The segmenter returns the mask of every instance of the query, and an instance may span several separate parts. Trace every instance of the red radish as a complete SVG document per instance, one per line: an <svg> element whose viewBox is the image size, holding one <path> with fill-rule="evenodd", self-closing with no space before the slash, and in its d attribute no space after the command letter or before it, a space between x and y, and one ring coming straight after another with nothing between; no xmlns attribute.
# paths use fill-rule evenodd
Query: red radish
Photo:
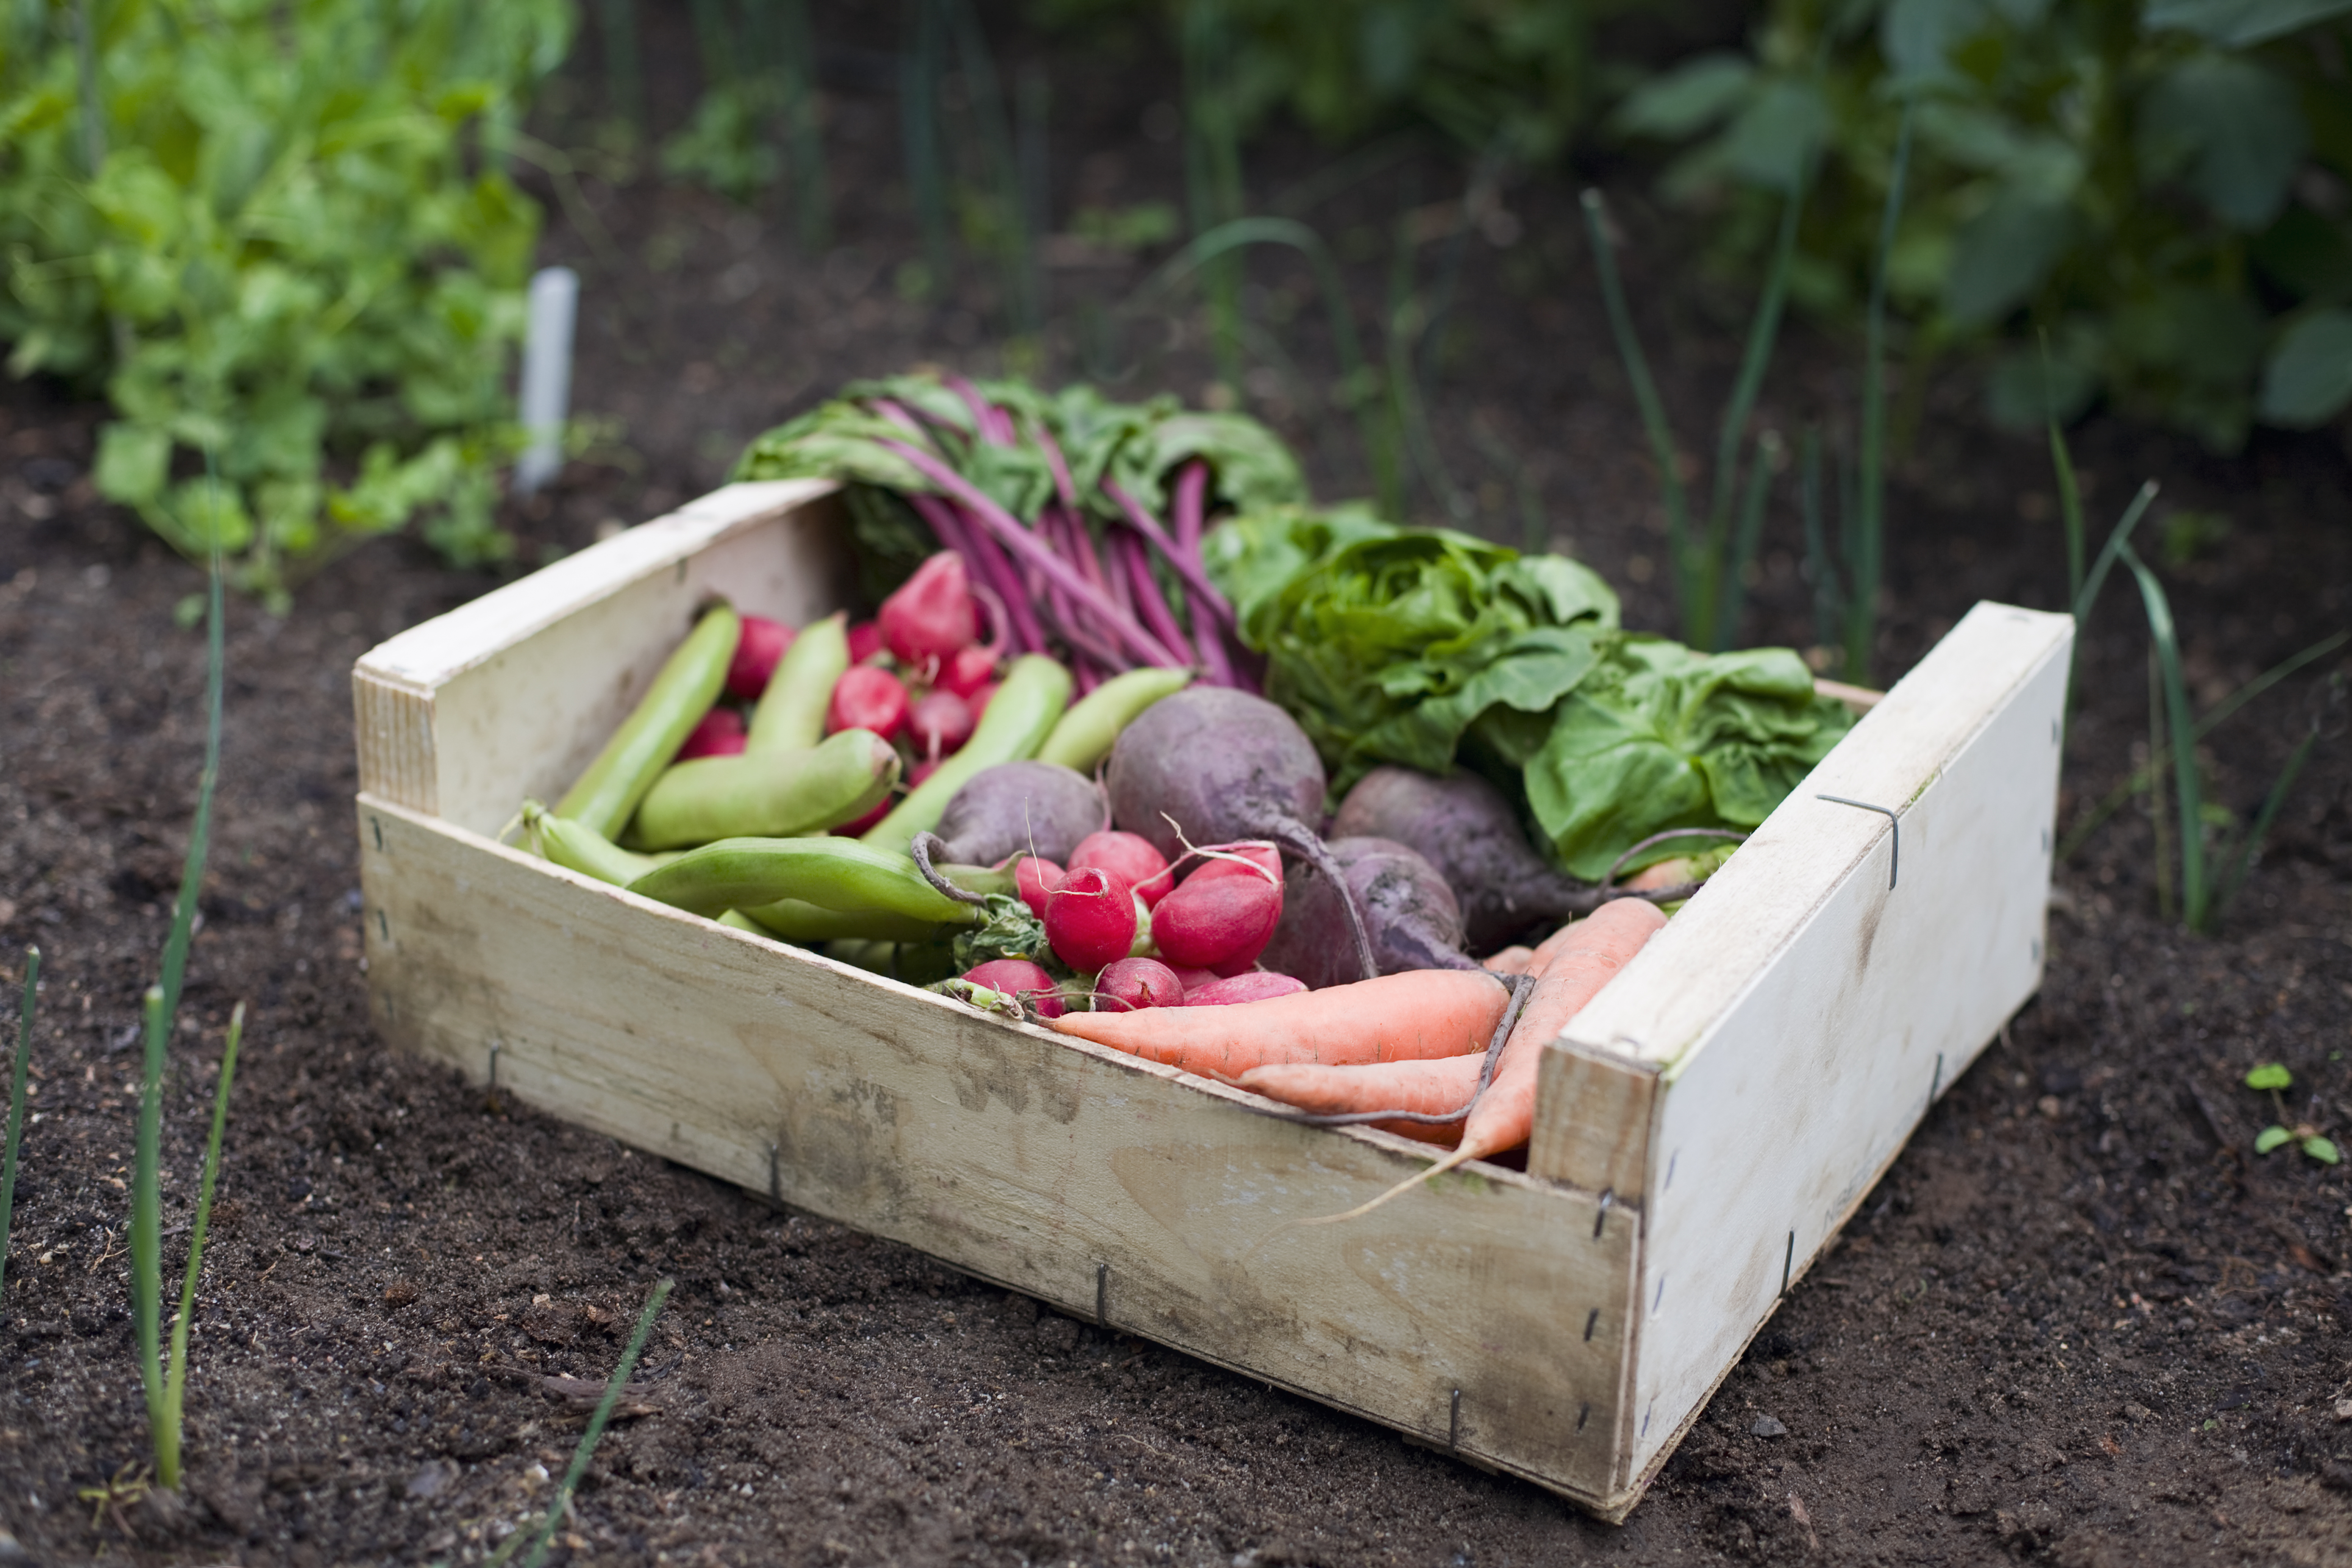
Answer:
<svg viewBox="0 0 2352 1568"><path fill-rule="evenodd" d="M1204 968L1171 965L1171 970L1176 975L1188 996L1192 990L1214 982L1221 978L1212 970Z"/></svg>
<svg viewBox="0 0 2352 1568"><path fill-rule="evenodd" d="M850 663L854 666L861 665L886 650L885 636L876 622L869 621L852 624L847 629Z"/></svg>
<svg viewBox="0 0 2352 1568"><path fill-rule="evenodd" d="M1013 867L1017 894L1041 921L1045 918L1050 893L1060 887L1065 876L1064 868L1052 860L1038 856L1023 856Z"/></svg>
<svg viewBox="0 0 2352 1568"><path fill-rule="evenodd" d="M965 697L976 725L984 715L987 706L997 689L998 682L991 680Z"/></svg>
<svg viewBox="0 0 2352 1568"><path fill-rule="evenodd" d="M827 830L831 835L845 837L857 837L879 823L898 802L896 794L887 795L868 811L852 821L833 826Z"/></svg>
<svg viewBox="0 0 2352 1568"><path fill-rule="evenodd" d="M1184 1005L1188 996L1176 973L1166 965L1151 958L1131 957L1118 959L1103 968L1096 982L1097 1008L1118 1013L1149 1007Z"/></svg>
<svg viewBox="0 0 2352 1568"><path fill-rule="evenodd" d="M1307 984L1292 976L1255 970L1214 982L1185 992L1184 1006L1225 1005L1265 1001L1307 991Z"/></svg>
<svg viewBox="0 0 2352 1568"><path fill-rule="evenodd" d="M1153 937L1163 957L1172 964L1213 969L1223 976L1248 967L1265 948L1282 917L1283 886L1252 873L1205 880L1190 879L1160 902L1152 916Z"/></svg>
<svg viewBox="0 0 2352 1568"><path fill-rule="evenodd" d="M746 748L746 726L741 715L734 709L714 708L698 722L681 745L674 760L684 761L698 757L740 754Z"/></svg>
<svg viewBox="0 0 2352 1568"><path fill-rule="evenodd" d="M1209 881L1226 877L1254 877L1257 874L1251 867L1261 868L1272 879L1280 879L1284 874L1279 851L1271 842L1259 841L1209 847L1225 854L1242 857L1240 860L1213 857L1198 860L1184 877L1185 881Z"/></svg>
<svg viewBox="0 0 2352 1568"><path fill-rule="evenodd" d="M895 739L905 728L910 712L905 686L891 672L868 666L854 665L838 679L829 702L826 723L827 734L853 728L867 729L887 740Z"/></svg>
<svg viewBox="0 0 2352 1568"><path fill-rule="evenodd" d="M943 764L945 759L927 758L914 763L905 773L906 785L910 789L922 784Z"/></svg>
<svg viewBox="0 0 2352 1568"><path fill-rule="evenodd" d="M1047 908L1043 918L1047 938L1055 954L1076 970L1092 973L1129 953L1135 939L1137 902L1129 886L1116 874L1097 867L1069 871L1047 896Z"/></svg>
<svg viewBox="0 0 2352 1568"><path fill-rule="evenodd" d="M979 616L961 555L950 549L930 556L881 606L876 622L888 648L903 666L917 669L934 660L942 660L974 643L980 632Z"/></svg>
<svg viewBox="0 0 2352 1568"><path fill-rule="evenodd" d="M943 662L937 682L939 688L968 699L993 680L998 661L996 650L984 647L967 647L950 655Z"/></svg>
<svg viewBox="0 0 2352 1568"><path fill-rule="evenodd" d="M909 731L919 755L934 763L961 748L969 740L975 723L970 708L961 696L944 689L934 689L914 704L909 714Z"/></svg>
<svg viewBox="0 0 2352 1568"><path fill-rule="evenodd" d="M1147 908L1153 908L1171 889L1166 859L1148 841L1137 834L1108 829L1090 834L1075 847L1067 863L1070 869L1095 865L1117 873L1142 898Z"/></svg>
<svg viewBox="0 0 2352 1568"><path fill-rule="evenodd" d="M738 643L726 679L726 689L736 698L748 701L756 700L766 689L775 667L796 637L795 629L761 616L743 616Z"/></svg>
<svg viewBox="0 0 2352 1568"><path fill-rule="evenodd" d="M977 965L961 976L965 980L1016 997L1039 1017L1049 1018L1062 1016L1066 1010L1053 977L1038 964L1026 960L1004 958L988 961Z"/></svg>

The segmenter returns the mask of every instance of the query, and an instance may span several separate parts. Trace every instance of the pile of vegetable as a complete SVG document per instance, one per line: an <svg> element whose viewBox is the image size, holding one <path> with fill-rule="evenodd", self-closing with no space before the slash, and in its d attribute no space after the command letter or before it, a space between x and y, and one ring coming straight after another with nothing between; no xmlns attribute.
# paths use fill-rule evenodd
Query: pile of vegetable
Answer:
<svg viewBox="0 0 2352 1568"><path fill-rule="evenodd" d="M865 565L886 592L871 622L836 616L797 629L709 605L609 745L553 809L526 802L521 819L546 858L659 901L1142 1057L1239 1082L1315 1120L1375 1122L1475 1155L1525 1140L1539 1048L1722 859L1689 847L1759 821L1850 722L1785 649L1708 657L1621 628L1615 595L1582 565L1300 503L1296 464L1249 420L1108 403L1092 395L909 378L866 385L756 442L740 472L845 477Z"/></svg>

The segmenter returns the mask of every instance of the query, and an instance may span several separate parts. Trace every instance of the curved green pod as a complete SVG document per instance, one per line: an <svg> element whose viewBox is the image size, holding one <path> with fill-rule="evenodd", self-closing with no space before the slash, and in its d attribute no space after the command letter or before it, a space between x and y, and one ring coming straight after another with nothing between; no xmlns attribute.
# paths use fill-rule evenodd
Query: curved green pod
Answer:
<svg viewBox="0 0 2352 1568"><path fill-rule="evenodd" d="M938 940L946 929L938 923L885 910L849 910L828 909L799 899L783 899L747 910L754 924L768 935L803 946L843 941L861 941L883 943L924 942Z"/></svg>
<svg viewBox="0 0 2352 1568"><path fill-rule="evenodd" d="M816 837L797 838L728 838L690 851L630 883L630 891L708 917L733 908L758 919L758 910L781 900L796 900L829 910L894 914L935 926L970 924L981 917L978 908L942 895L924 879L909 856L841 837Z"/></svg>
<svg viewBox="0 0 2352 1568"><path fill-rule="evenodd" d="M868 730L845 730L806 750L703 757L675 763L662 773L637 808L627 837L632 847L654 849L699 845L734 837L780 837L855 820L882 802L899 778L900 760L889 743Z"/></svg>
<svg viewBox="0 0 2352 1568"><path fill-rule="evenodd" d="M1120 732L1150 705L1184 689L1195 679L1192 669L1148 667L1130 669L1110 679L1067 709L1036 752L1034 760L1063 765L1087 774L1109 753Z"/></svg>
<svg viewBox="0 0 2352 1568"><path fill-rule="evenodd" d="M525 800L521 815L536 852L543 858L574 871L624 887L675 856L637 854L617 845L584 825L560 816L537 800Z"/></svg>
<svg viewBox="0 0 2352 1568"><path fill-rule="evenodd" d="M1073 683L1069 670L1047 656L1032 654L1013 660L970 740L862 837L866 845L903 853L918 834L935 828L950 800L973 775L988 766L1031 758L1066 710Z"/></svg>
<svg viewBox="0 0 2352 1568"><path fill-rule="evenodd" d="M721 603L708 610L661 668L637 705L591 764L556 805L555 814L581 824L609 839L618 835L690 732L719 697L740 637L740 624L735 610Z"/></svg>
<svg viewBox="0 0 2352 1568"><path fill-rule="evenodd" d="M834 689L850 664L845 613L838 613L800 629L776 667L751 717L746 742L746 753L787 752L815 747L824 737L824 722Z"/></svg>

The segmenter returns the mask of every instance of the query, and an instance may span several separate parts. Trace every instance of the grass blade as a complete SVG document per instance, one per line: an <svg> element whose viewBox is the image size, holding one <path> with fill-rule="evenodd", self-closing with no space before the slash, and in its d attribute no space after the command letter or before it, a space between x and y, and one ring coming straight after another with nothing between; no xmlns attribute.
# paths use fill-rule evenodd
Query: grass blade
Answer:
<svg viewBox="0 0 2352 1568"><path fill-rule="evenodd" d="M1774 464L1780 460L1785 445L1777 431L1767 429L1759 434L1727 557L1719 559L1719 599L1713 612L1711 651L1724 651L1730 647L1744 612L1747 596L1746 573L1758 555Z"/></svg>
<svg viewBox="0 0 2352 1568"><path fill-rule="evenodd" d="M651 1328L675 1286L675 1279L666 1279L659 1282L650 1298L593 1413L546 1516L535 1530L527 1533L519 1531L488 1560L491 1564L502 1563L528 1544L523 1568L539 1568L555 1528L560 1523L638 1359Z"/></svg>
<svg viewBox="0 0 2352 1568"><path fill-rule="evenodd" d="M2042 332L2040 349L2043 374L2048 440L2057 484L2069 572L2068 604L2080 600L2084 584L2086 531L2076 476L2071 458L2071 452L2058 421L2054 395L2052 389L2047 332Z"/></svg>
<svg viewBox="0 0 2352 1568"><path fill-rule="evenodd" d="M1801 169L1786 202L1765 287L1759 300L1732 394L1726 405L1718 435L1713 497L1698 573L1711 592L1702 603L1683 605L1685 639L1694 646L1722 649L1732 631L1723 625L1721 605L1739 591L1731 584L1738 563L1727 560L1738 487L1739 450L1776 344L1792 266L1806 188Z"/></svg>
<svg viewBox="0 0 2352 1568"><path fill-rule="evenodd" d="M217 1175L233 1078L246 1016L245 1005L240 1001L233 1010L225 1045L215 1110L194 1214L179 1310L173 1326L165 1384L170 1425L175 1433L179 1430L184 1405L187 1348L199 1272Z"/></svg>
<svg viewBox="0 0 2352 1568"><path fill-rule="evenodd" d="M2107 577L2116 561L2128 553L2129 537L2160 489L2157 482L2151 479L2142 485L2101 551L2072 607L2078 640Z"/></svg>
<svg viewBox="0 0 2352 1568"><path fill-rule="evenodd" d="M1801 450L1801 507L1806 542L1806 558L1813 590L1815 642L1824 648L1841 644L1843 617L1842 591L1836 563L1827 541L1823 499L1822 440L1818 426L1808 426L1803 434Z"/></svg>
<svg viewBox="0 0 2352 1568"><path fill-rule="evenodd" d="M936 110L944 75L944 29L940 0L908 0L907 14L913 45L901 60L899 89L902 144L908 179L922 238L926 298L936 298L947 288L952 264L950 244L949 205Z"/></svg>
<svg viewBox="0 0 2352 1568"><path fill-rule="evenodd" d="M2352 631L2338 631L2302 650L2253 679L2215 706L2197 725L2191 740L2201 740L2245 705L2290 675L2352 641ZM2169 749L2150 758L2093 807L2069 830L2057 853L2058 861L2069 860L2085 840L2133 795L2148 787L2153 771L2171 765Z"/></svg>
<svg viewBox="0 0 2352 1568"><path fill-rule="evenodd" d="M1847 601L1846 661L1841 679L1868 685L1879 594L1883 577L1885 431L1884 370L1887 284L1892 253L1905 195L1912 142L1912 106L1906 101L1901 119L1874 263L1868 309L1862 407L1858 531Z"/></svg>
<svg viewBox="0 0 2352 1568"><path fill-rule="evenodd" d="M41 957L39 947L28 948L22 995L19 1034L14 1057L5 1157L0 1159L0 1301L5 1301L5 1269L10 1244L14 1195L26 1098L30 1045L37 1005L37 984Z"/></svg>
<svg viewBox="0 0 2352 1568"><path fill-rule="evenodd" d="M2320 734L2315 723L2293 751L2237 850L2236 861L2219 888L2212 914L2216 926L2241 892L2256 862L2262 845L2272 828L2288 794L2313 751Z"/></svg>
<svg viewBox="0 0 2352 1568"><path fill-rule="evenodd" d="M1696 585L1687 577L1690 547L1688 506L1672 433L1622 293L1606 226L1605 203L1599 190L1588 188L1580 197L1589 240L1601 288L1605 310L1659 471L1662 496L1666 514L1669 550L1680 605L1695 603Z"/></svg>
<svg viewBox="0 0 2352 1568"><path fill-rule="evenodd" d="M2209 908L2202 833L2202 791L2196 766L2192 731L2175 625L2163 586L2128 545L2119 545L2118 555L2137 580L2158 662L2167 731L2178 739L2172 746L2179 829L2180 897L2183 922L2197 931L2206 930Z"/></svg>
<svg viewBox="0 0 2352 1568"><path fill-rule="evenodd" d="M145 1055L136 1130L128 1237L131 1295L139 1367L148 1411L159 1483L176 1488L178 1476L177 1429L169 1420L160 1350L160 1142L161 1096L169 1019L162 986L150 986L143 996Z"/></svg>

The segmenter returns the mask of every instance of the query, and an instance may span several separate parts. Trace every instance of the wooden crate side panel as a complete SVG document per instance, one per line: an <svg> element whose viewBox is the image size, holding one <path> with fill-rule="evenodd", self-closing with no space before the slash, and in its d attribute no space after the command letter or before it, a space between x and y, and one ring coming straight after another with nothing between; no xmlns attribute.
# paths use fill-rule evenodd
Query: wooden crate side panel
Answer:
<svg viewBox="0 0 2352 1568"><path fill-rule="evenodd" d="M788 947L658 907L368 796L359 804L372 994L386 1037L453 1061L479 1079L495 1068L500 1089L552 1113L949 1261L1106 1322L1365 1415L1615 1512L1632 1502L1613 1489L1638 1229L1629 1212L1490 1166L1444 1179L1350 1225L1283 1229L1284 1222L1342 1212L1425 1164L1428 1152L1382 1134L1312 1130L1249 1112L1250 1096L1034 1029L1015 1029Z"/></svg>
<svg viewBox="0 0 2352 1568"><path fill-rule="evenodd" d="M1893 846L1885 816L1814 799L1822 792L1901 808L2072 635L2070 617L1981 602L1870 712L1679 914L1568 1027L1570 1038L1674 1068L1727 1016L1744 992L1803 933L1832 891L1868 858L1884 876ZM1913 847L1906 824L1902 848L1906 859Z"/></svg>
<svg viewBox="0 0 2352 1568"><path fill-rule="evenodd" d="M1654 1112L1660 1074L1655 1065L1563 1037L1547 1046L1539 1068L1537 1113L1530 1139L1528 1164L1529 1174L1610 1195L1611 1202L1638 1207L1643 1201Z"/></svg>
<svg viewBox="0 0 2352 1568"><path fill-rule="evenodd" d="M1643 1247L1639 1359L1629 1408L1634 1426L1629 1476L1645 1476L1775 1304L1888 1165L1925 1111L2039 984L2058 775L2057 744L2070 644L2062 637L2000 700L1990 720L1934 770L1902 815L1899 884L1889 889L1887 838L1847 870L1801 930L1663 1082Z"/></svg>
<svg viewBox="0 0 2352 1568"><path fill-rule="evenodd" d="M430 793L408 786L384 793L478 832L495 833L527 794L552 800L592 760L711 597L724 596L742 610L799 624L829 611L846 595L845 559L830 484L781 481L728 487L668 517L640 526L401 635L362 658L357 673L363 720L382 688L425 694L430 731L362 724L362 787L424 775Z"/></svg>

